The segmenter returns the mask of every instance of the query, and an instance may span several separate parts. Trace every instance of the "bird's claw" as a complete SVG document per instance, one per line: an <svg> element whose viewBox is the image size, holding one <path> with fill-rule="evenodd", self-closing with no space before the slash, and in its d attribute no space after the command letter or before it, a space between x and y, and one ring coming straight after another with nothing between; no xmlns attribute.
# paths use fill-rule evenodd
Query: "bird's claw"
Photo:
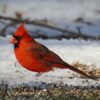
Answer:
<svg viewBox="0 0 100 100"><path fill-rule="evenodd" d="M42 75L44 73L39 72L35 75L38 77Z"/></svg>

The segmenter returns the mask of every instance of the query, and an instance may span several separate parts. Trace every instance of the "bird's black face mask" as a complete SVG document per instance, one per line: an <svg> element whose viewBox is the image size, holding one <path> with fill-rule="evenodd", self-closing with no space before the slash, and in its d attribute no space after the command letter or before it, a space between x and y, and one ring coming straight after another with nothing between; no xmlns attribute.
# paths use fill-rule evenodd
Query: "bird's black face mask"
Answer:
<svg viewBox="0 0 100 100"><path fill-rule="evenodd" d="M14 48L17 48L22 37L21 36L17 36L13 35L10 41L10 42L14 44Z"/></svg>

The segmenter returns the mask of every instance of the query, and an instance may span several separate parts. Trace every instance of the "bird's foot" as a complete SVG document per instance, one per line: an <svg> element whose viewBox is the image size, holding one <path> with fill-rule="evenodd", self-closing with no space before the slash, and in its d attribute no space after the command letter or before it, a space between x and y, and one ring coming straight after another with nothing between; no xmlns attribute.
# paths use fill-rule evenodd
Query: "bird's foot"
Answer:
<svg viewBox="0 0 100 100"><path fill-rule="evenodd" d="M16 61L14 64L15 68L16 67L18 66L18 62Z"/></svg>
<svg viewBox="0 0 100 100"><path fill-rule="evenodd" d="M42 75L44 73L40 72L39 72L35 75L38 77Z"/></svg>

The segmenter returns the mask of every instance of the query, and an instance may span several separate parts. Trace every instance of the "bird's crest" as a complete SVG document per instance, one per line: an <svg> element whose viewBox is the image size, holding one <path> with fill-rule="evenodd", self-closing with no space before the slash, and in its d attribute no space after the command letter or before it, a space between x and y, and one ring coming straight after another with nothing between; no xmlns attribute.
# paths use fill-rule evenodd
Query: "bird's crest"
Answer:
<svg viewBox="0 0 100 100"><path fill-rule="evenodd" d="M25 28L24 24L21 24L18 28L14 34L16 36L29 36L26 29Z"/></svg>

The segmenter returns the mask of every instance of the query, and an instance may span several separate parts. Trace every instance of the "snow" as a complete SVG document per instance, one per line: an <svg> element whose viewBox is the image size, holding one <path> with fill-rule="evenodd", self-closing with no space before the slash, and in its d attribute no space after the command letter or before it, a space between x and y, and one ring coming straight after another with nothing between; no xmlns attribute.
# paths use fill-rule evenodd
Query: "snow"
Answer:
<svg viewBox="0 0 100 100"><path fill-rule="evenodd" d="M67 69L55 69L54 71L46 73L45 72L42 76L38 77L35 76L36 73L32 72L31 72L27 70L22 67L17 63L15 67L15 65L16 59L13 51L13 47L9 42L9 40L10 36L8 36L5 38L0 37L0 81L2 81L3 80L8 82L10 86L15 85L17 85L23 83L32 84L35 82L45 82L47 83L66 84L74 86L96 86L100 85L100 80L96 81L90 79L89 78L87 83L87 79L85 79L79 78L80 75L73 72ZM89 65L91 65L93 64L97 66L93 69L100 68L100 63L99 59L100 55L100 42L92 41L88 41L80 40L82 41L76 40L64 40L60 41L56 40L45 40L37 39L37 41L38 41L45 45L51 50L53 51L61 57L62 59L70 64L71 64L78 61L81 63ZM73 73L77 76L73 78L72 79L68 77L72 77ZM92 69L92 68L93 67L89 68Z"/></svg>

